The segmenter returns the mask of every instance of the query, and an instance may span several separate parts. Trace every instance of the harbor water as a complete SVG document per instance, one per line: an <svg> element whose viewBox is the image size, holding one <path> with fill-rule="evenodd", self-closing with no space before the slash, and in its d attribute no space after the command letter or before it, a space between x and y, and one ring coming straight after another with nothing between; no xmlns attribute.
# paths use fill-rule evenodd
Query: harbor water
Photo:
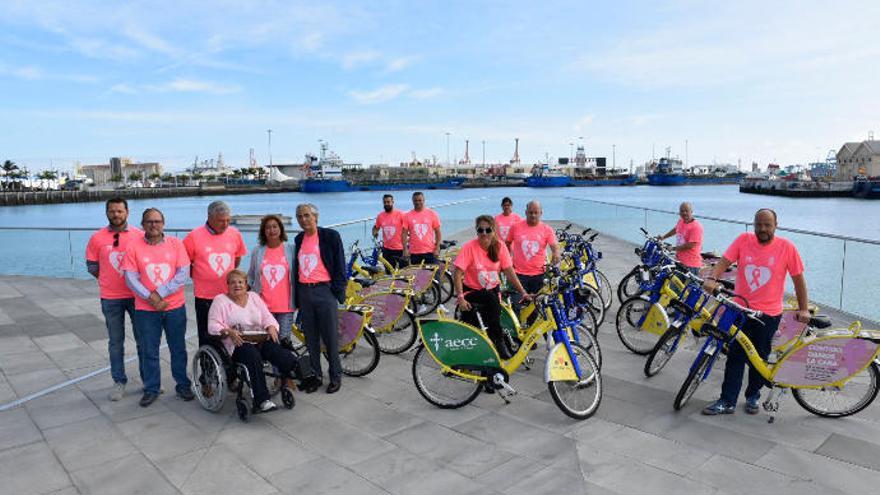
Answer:
<svg viewBox="0 0 880 495"><path fill-rule="evenodd" d="M880 314L871 294L880 279L880 245L860 240L880 240L880 222L869 220L880 215L880 202L843 198L793 198L742 194L733 186L547 188L504 188L425 191L427 205L446 205L438 208L444 231L451 233L469 227L477 214L499 212L502 196L513 198L515 211L522 213L528 200L541 200L546 219L570 220L638 244L643 240L639 227L647 228L652 234L666 232L678 221L675 213L681 201L690 201L705 230L704 250L720 252L740 233L750 230L750 223L757 208L773 208L779 216L780 235L794 241L804 257L811 298L823 304L877 320ZM87 277L82 253L92 230L106 224L102 203L74 203L0 208L0 274ZM130 200L131 223L139 225L140 213L147 207L158 207L166 216L166 230L182 238L188 230L205 222L206 204L218 199L227 200L235 214L281 213L292 217L297 203L312 202L320 209L320 225L338 224L346 244L369 237L370 218L381 210L381 191L318 194L288 193ZM411 208L410 191L395 191L396 205L404 210ZM248 246L256 243L256 231L242 229ZM830 234L825 236L800 231Z"/></svg>

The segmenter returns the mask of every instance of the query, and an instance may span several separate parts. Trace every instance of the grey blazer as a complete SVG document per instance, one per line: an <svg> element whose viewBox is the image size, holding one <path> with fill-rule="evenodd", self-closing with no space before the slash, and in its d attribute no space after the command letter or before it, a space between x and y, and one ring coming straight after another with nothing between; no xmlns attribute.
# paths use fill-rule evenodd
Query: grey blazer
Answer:
<svg viewBox="0 0 880 495"><path fill-rule="evenodd" d="M267 247L262 245L258 245L252 248L251 254L250 265L247 274L247 281L251 290L257 293L261 293L261 280L259 268L262 264ZM293 244L287 243L282 244L285 250L285 255L288 261L288 279L292 280L295 259L294 254L294 248ZM291 308L295 308L295 284L290 283L291 291L290 295L291 299Z"/></svg>

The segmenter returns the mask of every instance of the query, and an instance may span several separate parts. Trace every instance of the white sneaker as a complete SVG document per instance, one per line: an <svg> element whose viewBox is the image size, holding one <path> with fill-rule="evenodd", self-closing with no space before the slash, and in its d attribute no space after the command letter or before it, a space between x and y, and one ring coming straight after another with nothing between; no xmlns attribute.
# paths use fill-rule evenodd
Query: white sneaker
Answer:
<svg viewBox="0 0 880 495"><path fill-rule="evenodd" d="M125 389L125 384L121 383L114 383L113 389L111 391L108 395L109 401L120 401L124 397Z"/></svg>
<svg viewBox="0 0 880 495"><path fill-rule="evenodd" d="M276 409L277 409L277 405L273 402L271 400L267 400L263 402L262 402L260 406L260 411L263 413L272 411Z"/></svg>

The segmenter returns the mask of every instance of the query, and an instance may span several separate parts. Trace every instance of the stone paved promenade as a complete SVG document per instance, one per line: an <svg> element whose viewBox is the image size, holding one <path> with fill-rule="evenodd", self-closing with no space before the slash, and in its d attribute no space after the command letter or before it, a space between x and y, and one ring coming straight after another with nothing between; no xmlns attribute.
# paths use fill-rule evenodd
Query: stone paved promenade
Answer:
<svg viewBox="0 0 880 495"><path fill-rule="evenodd" d="M717 395L721 373L719 368L683 412L673 412L672 399L694 354L692 349L676 357L659 376L647 380L642 373L644 359L625 351L613 331L613 314L602 329L604 400L595 417L578 423L556 409L541 378L543 361L513 377L512 384L520 393L509 406L493 395L483 395L464 409L447 411L433 407L421 398L412 383L409 354L382 357L378 369L366 378L344 380L340 394L297 394L297 407L257 416L244 425L235 417L231 400L220 414L207 413L195 402L183 403L167 392L150 408L138 407L139 387L135 362L128 364L129 393L121 402L107 401L111 381L107 371L0 413L0 492L19 495L34 493L192 493L413 494L676 493L744 493L805 494L873 493L880 484L880 404L874 404L855 418L829 420L811 416L788 397L775 424L768 424L766 415L702 417L698 410ZM0 406L106 366L106 336L94 281L0 276ZM614 283L636 262L630 245L602 237L597 243L605 255L601 266ZM174 391L166 360L162 386ZM135 346L129 338L126 349L131 356ZM194 333L194 316L190 311L190 334Z"/></svg>

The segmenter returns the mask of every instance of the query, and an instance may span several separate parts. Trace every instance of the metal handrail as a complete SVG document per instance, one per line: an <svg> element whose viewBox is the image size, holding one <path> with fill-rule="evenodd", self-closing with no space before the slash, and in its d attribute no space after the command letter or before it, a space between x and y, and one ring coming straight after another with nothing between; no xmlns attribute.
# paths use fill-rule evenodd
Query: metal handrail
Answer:
<svg viewBox="0 0 880 495"><path fill-rule="evenodd" d="M777 227L777 230L800 234L811 235L836 239L846 241L850 241L876 245L880 245L880 240L860 238L856 237L787 227ZM628 208L674 215L678 216L678 212L654 208L630 205L583 198L578 198L566 196L564 199L571 200L589 202L612 206ZM716 217L704 215L694 215L695 218L722 222L740 225L751 226L754 222Z"/></svg>

